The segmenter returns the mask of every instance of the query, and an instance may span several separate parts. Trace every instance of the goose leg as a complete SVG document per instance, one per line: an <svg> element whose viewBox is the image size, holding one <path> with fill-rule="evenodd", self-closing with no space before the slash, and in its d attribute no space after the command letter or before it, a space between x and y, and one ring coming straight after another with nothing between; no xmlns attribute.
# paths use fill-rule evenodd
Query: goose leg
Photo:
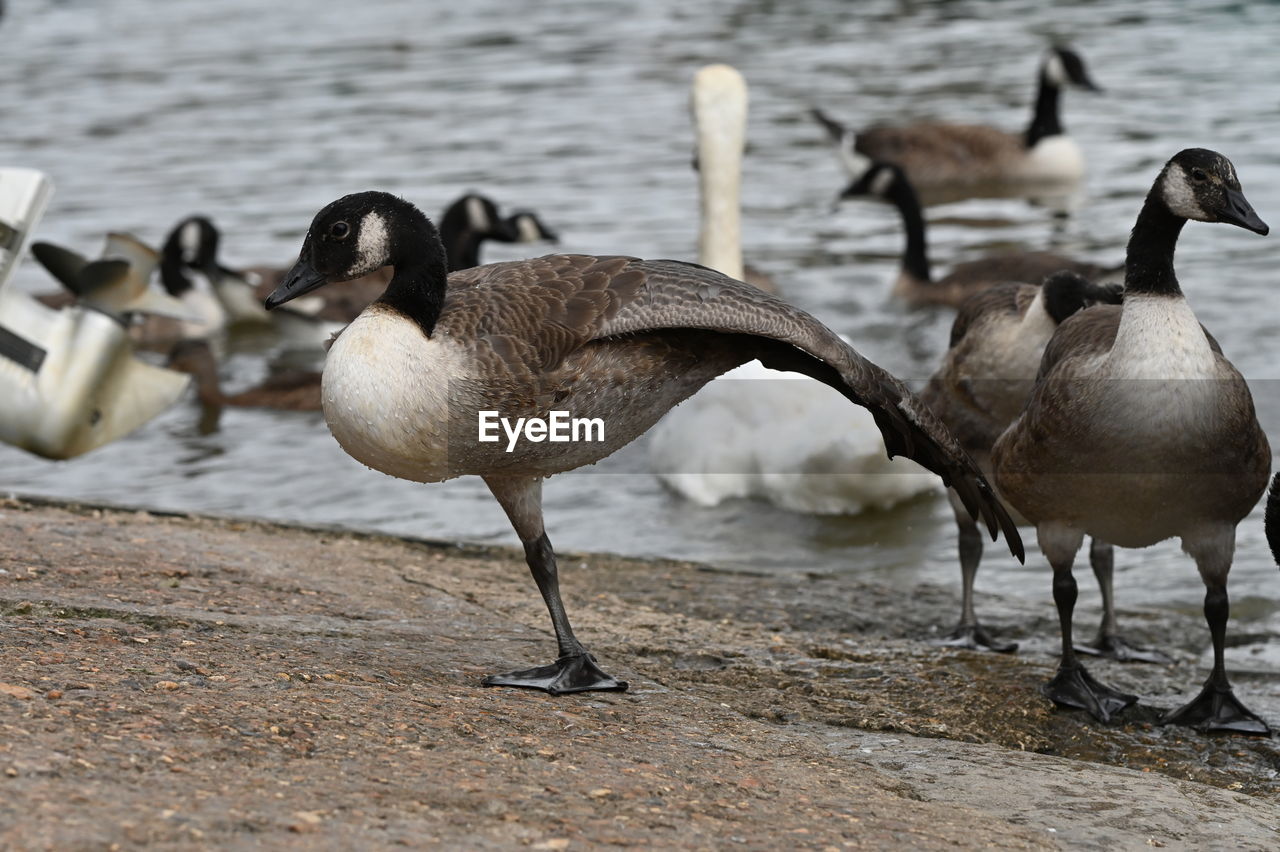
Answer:
<svg viewBox="0 0 1280 852"><path fill-rule="evenodd" d="M962 574L962 611L959 623L950 633L934 643L941 646L972 649L987 648L996 652L1011 653L1018 649L1017 643L997 641L978 623L974 609L973 600L974 582L983 551L982 532L967 514L957 510L956 517L958 528L958 548Z"/></svg>
<svg viewBox="0 0 1280 852"><path fill-rule="evenodd" d="M1112 545L1094 538L1091 542L1090 553L1091 566L1098 583L1103 603L1103 618L1097 635L1091 645L1076 644L1076 651L1085 654L1110 658L1124 662L1145 662L1159 664L1172 664L1173 659L1159 650L1145 648L1130 642L1119 633L1115 610L1113 589L1114 549Z"/></svg>
<svg viewBox="0 0 1280 852"><path fill-rule="evenodd" d="M1054 571L1053 594L1059 616L1062 639L1062 655L1057 673L1042 689L1043 694L1059 705L1086 710L1101 722L1109 722L1113 715L1136 701L1136 696L1121 693L1096 681L1078 660L1072 638L1072 617L1078 591L1072 572L1072 565L1083 538L1082 533L1064 525L1042 523L1037 530L1040 544Z"/></svg>
<svg viewBox="0 0 1280 852"><path fill-rule="evenodd" d="M1229 616L1229 601L1226 585L1227 577L1234 549L1234 526L1212 539L1192 542L1184 538L1182 547L1195 558L1206 588L1204 614L1210 630L1214 652L1213 668L1199 695L1184 706L1165 715L1160 723L1189 726L1204 732L1216 731L1269 736L1271 732L1265 721L1244 706L1233 694L1226 672L1224 658L1226 626Z"/></svg>
<svg viewBox="0 0 1280 852"><path fill-rule="evenodd" d="M594 658L574 636L560 596L555 554L544 529L541 506L541 479L485 477L485 482L506 513L523 544L528 565L549 612L556 635L559 657L551 664L485 677L481 683L486 686L512 686L543 690L553 695L594 690L626 690L627 683L613 678L599 669Z"/></svg>

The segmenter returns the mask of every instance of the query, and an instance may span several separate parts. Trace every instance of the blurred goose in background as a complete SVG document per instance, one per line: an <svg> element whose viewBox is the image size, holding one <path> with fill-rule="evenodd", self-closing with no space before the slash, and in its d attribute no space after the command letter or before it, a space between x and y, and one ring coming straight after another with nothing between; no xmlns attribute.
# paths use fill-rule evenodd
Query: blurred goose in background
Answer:
<svg viewBox="0 0 1280 852"><path fill-rule="evenodd" d="M1159 173L1138 216L1127 247L1124 304L1086 309L1059 325L1046 348L1033 392L1021 416L1001 435L992 449L992 464L1002 498L1037 527L1039 545L1054 570L1053 590L1061 624L1062 656L1058 672L1044 691L1057 704L1084 709L1103 722L1137 699L1094 680L1078 661L1072 639L1072 615L1077 594L1071 567L1084 535L1139 549L1176 536L1195 562L1206 588L1204 611L1213 644L1214 667L1199 696L1161 721L1209 730L1267 734L1269 727L1233 696L1223 661L1229 608L1227 580L1233 557L1236 527L1266 490L1272 455L1245 381L1197 319L1183 295L1172 264L1178 236L1188 220L1232 224L1263 235L1269 230L1243 196L1234 166L1221 153L1188 148L1175 155Z"/></svg>
<svg viewBox="0 0 1280 852"><path fill-rule="evenodd" d="M926 225L919 199L908 177L899 166L887 163L873 163L841 193L841 199L875 197L893 204L901 214L906 236L906 242L901 270L893 288L893 295L913 306L934 305L958 307L974 294L998 284L1013 283L1039 284L1047 276L1059 271L1070 271L1092 281L1121 276L1124 266L1109 267L1048 252L1025 252L996 255L956 264L943 278L934 279L928 254Z"/></svg>
<svg viewBox="0 0 1280 852"><path fill-rule="evenodd" d="M673 261L575 255L554 255L448 273L443 248L433 224L410 203L383 192L366 192L344 197L320 210L309 227L297 265L266 302L269 309L329 283L355 279L383 266L394 266L395 274L383 295L342 331L328 352L321 386L325 419L338 442L354 459L392 476L427 483L469 474L482 476L524 544L526 560L550 614L560 652L555 663L486 678L485 685L530 687L556 693L625 689L626 684L606 674L572 632L559 591L555 555L542 522L541 487L544 477L600 461L646 432L661 416L716 376L752 359L819 378L872 412L890 452L907 454L946 479L994 534L1002 529L1012 550L1022 552L1016 528L970 459L902 383L868 361L814 318L765 292L701 266ZM476 427L487 410L506 418L540 418L544 428L555 410L602 426L597 440L546 442L526 430L526 441L481 441Z"/></svg>
<svg viewBox="0 0 1280 852"><path fill-rule="evenodd" d="M938 188L983 184L1006 184L1069 183L1079 181L1084 172L1084 158L1076 142L1067 135L1060 118L1059 105L1061 90L1068 85L1094 92L1102 91L1091 79L1080 55L1070 48L1058 46L1047 51L1038 71L1038 91L1030 124L1023 133L1012 133L988 126L925 122L902 126L877 126L854 132L816 108L810 111L815 119L825 127L836 147L841 163L855 179L865 170L867 160L897 164L903 169L917 188L928 191Z"/></svg>
<svg viewBox="0 0 1280 852"><path fill-rule="evenodd" d="M135 291L137 279L131 277L129 262L119 259L88 261L78 268L73 281L87 303L53 311L26 294L5 285L53 190L46 176L33 170L0 169L0 225L7 237L0 261L0 420L0 439L48 459L67 459L95 449L136 429L178 399L190 380L184 375L149 365L135 358L123 318L102 307Z"/></svg>
<svg viewBox="0 0 1280 852"><path fill-rule="evenodd" d="M1120 304L1122 292L1118 285L1097 285L1070 271L1051 274L1042 285L999 284L966 300L955 320L944 361L920 396L985 472L990 470L990 450L1001 433L1017 418L1028 401L1045 347L1058 325L1079 311L1101 304ZM993 639L977 620L973 603L974 582L983 551L981 534L959 505L952 501L958 530L958 550L962 574L962 604L959 625L939 644L1013 652L1018 645ZM1171 663L1166 655L1137 647L1119 635L1112 592L1113 547L1095 538L1090 551L1091 563L1101 591L1104 615L1094 646L1077 650L1125 660Z"/></svg>
<svg viewBox="0 0 1280 852"><path fill-rule="evenodd" d="M265 381L248 389L230 394L223 393L218 372L218 362L208 342L203 340L185 340L177 343L170 353L167 364L170 369L189 374L194 380L198 400L203 408L199 431L206 434L216 430L222 409L228 407L267 408L291 411L321 411L320 381L322 373L310 370L290 369L273 372Z"/></svg>
<svg viewBox="0 0 1280 852"><path fill-rule="evenodd" d="M56 309L79 303L126 319L138 315L154 315L181 321L195 321L191 308L150 282L160 260L158 254L130 234L109 233L99 261L117 261L113 263L92 262L76 252L42 240L32 244L32 255L64 287L64 291L35 296L42 305Z"/></svg>
<svg viewBox="0 0 1280 852"><path fill-rule="evenodd" d="M649 459L660 480L678 494L701 505L712 506L733 498L760 498L791 511L822 514L850 514L891 505L940 488L938 479L906 458L889 459L875 419L864 409L851 407L839 392L806 376L768 369L755 360L716 378L691 399L672 411L653 428ZM694 77L691 106L697 135L701 208L699 264L731 276L742 273L739 194L747 108L747 87L740 73L725 64L703 67Z"/></svg>

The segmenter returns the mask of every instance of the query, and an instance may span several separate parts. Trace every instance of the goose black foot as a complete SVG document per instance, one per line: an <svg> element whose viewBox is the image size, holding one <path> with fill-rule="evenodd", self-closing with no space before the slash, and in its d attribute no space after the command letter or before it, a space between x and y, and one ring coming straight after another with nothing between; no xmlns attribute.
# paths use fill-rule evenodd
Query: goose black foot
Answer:
<svg viewBox="0 0 1280 852"><path fill-rule="evenodd" d="M1224 732L1263 736L1269 736L1272 730L1262 719L1244 706L1234 695L1229 685L1221 688L1207 683L1198 696L1186 705L1165 715L1161 720L1162 725L1174 724L1191 727L1202 732Z"/></svg>
<svg viewBox="0 0 1280 852"><path fill-rule="evenodd" d="M485 686L506 686L536 689L556 695L596 690L609 691L625 691L629 685L624 681L619 681L606 674L597 666L594 658L588 652L560 657L552 664L485 677L481 684Z"/></svg>
<svg viewBox="0 0 1280 852"><path fill-rule="evenodd" d="M977 650L984 648L994 652L1007 653L1014 653L1018 648L1018 642L1003 642L994 638L980 625L962 625L958 626L944 637L932 640L932 644L939 646L957 648Z"/></svg>
<svg viewBox="0 0 1280 852"><path fill-rule="evenodd" d="M1074 645L1076 652L1093 656L1104 657L1123 662L1141 662L1166 665L1174 662L1173 658L1158 650L1146 648L1131 643L1119 635L1104 636L1100 634L1091 645Z"/></svg>
<svg viewBox="0 0 1280 852"><path fill-rule="evenodd" d="M1137 701L1137 696L1119 692L1098 682L1080 665L1073 668L1060 668L1054 678L1042 687L1043 694L1059 705L1086 710L1099 721L1110 722L1113 715Z"/></svg>

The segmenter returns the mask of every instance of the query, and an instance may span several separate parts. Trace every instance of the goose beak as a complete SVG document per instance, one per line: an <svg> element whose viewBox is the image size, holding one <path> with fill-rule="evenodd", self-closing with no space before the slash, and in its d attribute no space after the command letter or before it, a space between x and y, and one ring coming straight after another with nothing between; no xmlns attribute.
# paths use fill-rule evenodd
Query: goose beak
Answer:
<svg viewBox="0 0 1280 852"><path fill-rule="evenodd" d="M1226 207L1219 215L1219 221L1238 226L1261 235L1269 234L1269 226L1261 220L1241 191L1226 188Z"/></svg>
<svg viewBox="0 0 1280 852"><path fill-rule="evenodd" d="M300 259L287 274L282 282L267 298L264 303L267 310L271 310L295 298L320 287L327 283L326 277L312 268L305 260Z"/></svg>

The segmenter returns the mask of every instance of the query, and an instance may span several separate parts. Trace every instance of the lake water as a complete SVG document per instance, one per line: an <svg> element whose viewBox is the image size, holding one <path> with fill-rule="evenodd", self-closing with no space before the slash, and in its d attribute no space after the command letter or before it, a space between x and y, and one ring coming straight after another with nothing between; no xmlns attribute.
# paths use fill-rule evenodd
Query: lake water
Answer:
<svg viewBox="0 0 1280 852"><path fill-rule="evenodd" d="M929 117L984 121L1020 130L1028 121L1039 54L1051 39L1067 40L1083 54L1106 94L1065 93L1064 122L1085 149L1090 172L1075 214L1064 218L1018 200L976 200L930 209L932 257L941 266L1003 247L1046 247L1117 263L1143 195L1163 162L1182 147L1206 145L1230 156L1259 215L1280 226L1280 106L1274 82L1280 72L1280 4L1091 2L1069 9L1041 3L799 2L499 3L323 2L32 0L10 4L0 26L0 163L44 169L59 187L38 236L93 253L107 230L128 230L156 244L179 217L202 211L223 226L225 262L288 262L317 208L348 192L372 188L394 191L435 212L465 190L483 190L504 205L533 207L562 235L562 250L691 259L696 250L697 204L687 103L690 76L703 63L726 60L741 69L752 89L743 217L748 260L776 277L787 296L854 340L862 353L917 384L933 371L945 346L950 313L909 313L887 298L903 240L896 212L875 204L831 204L845 180L807 108L815 103L852 122ZM52 463L0 446L0 488L12 491L357 526L447 539L515 542L507 522L478 479L423 487L369 472L340 452L318 416L227 410L219 433L201 436L194 407L183 403L125 440L69 463ZM958 584L950 511L940 496L862 517L808 517L745 500L703 510L673 497L646 470L642 444L596 471L559 476L547 485L547 525L557 547L691 558L754 571L857 571L885 582ZM1178 272L1193 306L1250 381L1268 427L1274 427L1280 345L1274 336L1278 238L1192 223L1179 244ZM1198 612L1204 590L1189 559L1168 544L1117 555L1118 600ZM1280 579L1264 545L1260 510L1241 525L1232 585L1234 614L1259 631L1280 634ZM1049 599L1049 572L1036 552L1022 568L990 547L978 587ZM261 348L247 347L228 362L230 385L250 383L265 369ZM19 272L18 287L48 290L51 281L30 262ZM1250 664L1280 669L1280 654L1254 646ZM517 258L523 245L489 251L489 260ZM1082 610L1097 601L1081 570Z"/></svg>

